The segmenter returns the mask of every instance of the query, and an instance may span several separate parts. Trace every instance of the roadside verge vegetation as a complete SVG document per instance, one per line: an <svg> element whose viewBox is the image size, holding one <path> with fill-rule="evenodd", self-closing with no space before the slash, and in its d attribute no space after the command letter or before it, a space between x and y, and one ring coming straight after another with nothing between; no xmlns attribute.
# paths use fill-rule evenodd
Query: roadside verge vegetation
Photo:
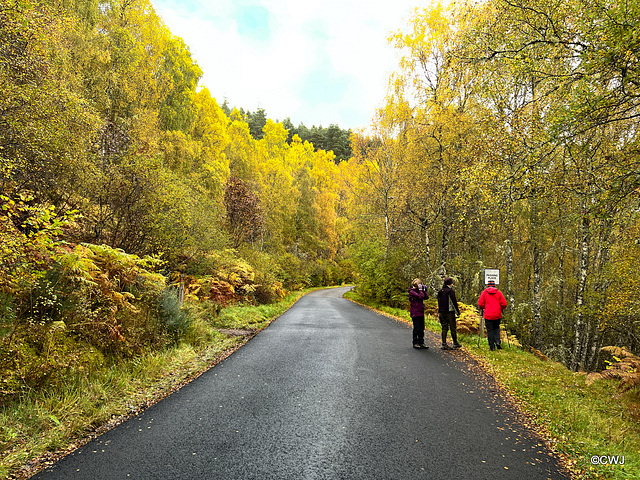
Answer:
<svg viewBox="0 0 640 480"><path fill-rule="evenodd" d="M459 336L465 352L478 362L503 388L503 393L514 399L517 406L531 420L530 427L540 432L554 451L558 453L574 478L587 479L627 479L640 477L640 431L638 424L640 409L640 390L636 387L631 387L613 373L620 357L612 357L611 367L597 377L583 372L573 372L559 362L553 361L536 351L526 351L516 342L503 340L503 351L490 352L485 337L478 341L477 335L466 331L470 326L477 329L478 313L472 306L461 304ZM368 300L352 289L345 297L407 323L411 322L407 309L390 307ZM435 332L440 332L440 325L433 311L437 306L427 304L426 327ZM597 458L597 464L592 464L592 458Z"/></svg>
<svg viewBox="0 0 640 480"><path fill-rule="evenodd" d="M211 302L188 301L182 309L174 309L173 313L180 312L184 317L179 324L184 326L177 341L159 350L148 349L143 353L117 362L109 361L97 352L92 355L93 365L77 363L75 368L68 368L56 374L56 380L40 388L23 388L21 394L12 398L5 397L0 414L0 478L26 478L58 458L165 397L228 356L285 311L311 289L306 289L286 294L275 303L261 305L239 304L217 307ZM170 303L165 296L163 302L176 305L175 296Z"/></svg>

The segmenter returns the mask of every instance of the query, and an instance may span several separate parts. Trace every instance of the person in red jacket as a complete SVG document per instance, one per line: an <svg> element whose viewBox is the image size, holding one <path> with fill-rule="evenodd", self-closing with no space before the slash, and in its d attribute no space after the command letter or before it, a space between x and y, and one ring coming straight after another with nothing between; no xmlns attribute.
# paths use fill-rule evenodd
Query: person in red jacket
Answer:
<svg viewBox="0 0 640 480"><path fill-rule="evenodd" d="M492 351L496 349L501 350L500 332L499 328L503 310L507 307L507 302L502 292L495 287L495 281L489 281L486 288L481 294L478 303L479 308L484 310L484 317L487 331L487 335L489 346Z"/></svg>

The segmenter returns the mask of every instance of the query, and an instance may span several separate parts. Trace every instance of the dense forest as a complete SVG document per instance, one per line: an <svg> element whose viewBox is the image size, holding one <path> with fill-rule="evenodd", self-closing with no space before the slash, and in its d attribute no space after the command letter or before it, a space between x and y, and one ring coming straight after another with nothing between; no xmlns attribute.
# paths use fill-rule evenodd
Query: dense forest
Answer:
<svg viewBox="0 0 640 480"><path fill-rule="evenodd" d="M235 109L226 114L211 93L198 83L202 73L183 41L170 33L147 0L121 1L3 1L0 5L0 156L2 163L0 182L0 314L0 373L4 395L45 384L56 378L56 372L131 356L174 342L189 326L176 304L179 296L189 301L267 303L281 298L287 290L352 280L353 274L341 238L345 225L339 218L343 184L336 156L287 131L283 124L264 118L257 136L254 116Z"/></svg>
<svg viewBox="0 0 640 480"><path fill-rule="evenodd" d="M417 10L408 28L393 34L390 39L403 55L398 71L391 80L386 106L379 113L374 136L354 139L354 167L360 169L355 191L368 201L354 202L360 215L352 217L362 232L355 250L362 288L382 301L403 304L405 286L412 276L425 276L433 288L440 288L442 275L452 275L465 302L475 302L482 288L481 269L500 268L502 289L508 300L506 326L524 342L575 370L603 367L602 346L615 345L640 353L640 261L639 62L640 3L603 0L493 0L478 3L463 2L454 7Z"/></svg>
<svg viewBox="0 0 640 480"><path fill-rule="evenodd" d="M137 354L175 342L190 327L177 302L268 303L282 297L287 290L355 281L361 293L391 305L405 306L408 282L419 275L436 291L444 275L453 276L462 301L474 304L482 287L482 268L500 268L502 288L509 301L505 326L526 346L532 346L573 369L593 369L602 366L601 347L613 344L640 353L640 205L638 36L639 4L608 1L503 0L417 10L409 26L390 38L404 55L370 133L352 132L335 125L309 128L268 119L265 110L249 112L220 103L199 81L202 73L183 41L168 30L147 0L0 0L0 389L5 396L55 381L56 373Z"/></svg>

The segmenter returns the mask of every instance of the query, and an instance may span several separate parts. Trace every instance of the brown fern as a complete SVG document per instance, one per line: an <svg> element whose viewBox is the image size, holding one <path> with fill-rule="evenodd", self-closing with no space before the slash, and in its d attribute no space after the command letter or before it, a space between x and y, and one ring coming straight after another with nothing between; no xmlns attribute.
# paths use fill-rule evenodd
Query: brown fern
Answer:
<svg viewBox="0 0 640 480"><path fill-rule="evenodd" d="M543 361L549 361L549 358L540 351L532 347L529 347L530 352L537 358Z"/></svg>
<svg viewBox="0 0 640 480"><path fill-rule="evenodd" d="M587 384L591 384L595 381L603 379L615 379L620 380L619 388L622 393L627 392L640 385L640 358L627 350L623 347L612 346L602 347L601 351L608 353L612 356L615 362L610 364L605 371L591 373L587 377Z"/></svg>
<svg viewBox="0 0 640 480"><path fill-rule="evenodd" d="M478 310L473 306L460 303L460 315L457 320L457 332L462 334L475 335L479 335L480 317ZM504 327L501 327L500 332L502 342L508 343L512 346L522 347L522 346L515 335L508 335ZM437 304L435 308L436 313L432 315L437 317Z"/></svg>

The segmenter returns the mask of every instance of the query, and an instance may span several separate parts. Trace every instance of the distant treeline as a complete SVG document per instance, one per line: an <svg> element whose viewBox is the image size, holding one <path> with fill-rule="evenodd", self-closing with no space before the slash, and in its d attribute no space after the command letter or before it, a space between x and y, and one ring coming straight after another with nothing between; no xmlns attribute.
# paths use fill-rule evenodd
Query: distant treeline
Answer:
<svg viewBox="0 0 640 480"><path fill-rule="evenodd" d="M289 131L287 143L291 144L294 135L298 135L303 142L307 141L313 144L316 151L321 150L332 151L336 157L334 162L339 163L352 157L352 152L350 138L352 131L343 129L338 124L331 124L326 128L321 126L317 127L315 125L309 128L305 126L302 122L296 127L289 117L280 122ZM259 140L264 136L263 128L266 124L268 118L266 112L263 108L258 108L254 113L239 107L238 111L249 126L250 132L254 139ZM220 106L227 115L231 116L232 110L226 101Z"/></svg>

